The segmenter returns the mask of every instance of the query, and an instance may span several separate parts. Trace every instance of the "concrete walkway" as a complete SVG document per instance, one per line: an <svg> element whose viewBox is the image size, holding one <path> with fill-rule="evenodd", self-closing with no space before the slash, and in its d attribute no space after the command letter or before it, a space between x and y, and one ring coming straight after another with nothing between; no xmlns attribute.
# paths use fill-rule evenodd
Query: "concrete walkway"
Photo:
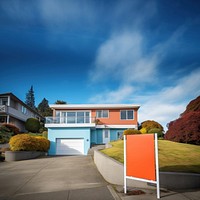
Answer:
<svg viewBox="0 0 200 200"><path fill-rule="evenodd" d="M13 162L0 162L0 200L46 200L88 200L92 199L97 200L113 200L112 189L104 180L98 171L94 164L91 156L65 156L61 157L50 157L30 160Z"/></svg>

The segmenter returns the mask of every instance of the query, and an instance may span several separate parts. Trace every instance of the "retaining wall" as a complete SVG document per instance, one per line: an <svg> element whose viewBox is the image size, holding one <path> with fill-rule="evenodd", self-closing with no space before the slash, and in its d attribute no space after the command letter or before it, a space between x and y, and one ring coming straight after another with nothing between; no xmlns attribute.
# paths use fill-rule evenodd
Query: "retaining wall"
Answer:
<svg viewBox="0 0 200 200"><path fill-rule="evenodd" d="M109 157L102 153L97 150L94 150L94 161L100 173L101 173L105 180L112 184L120 185L124 185L124 168L123 164ZM180 189L189 189L200 188L200 175L198 174L184 173L164 172L160 172L159 174L160 178L160 185L162 188L179 190ZM134 180L127 180L127 185L130 187L144 188L149 189L155 187L151 184Z"/></svg>
<svg viewBox="0 0 200 200"><path fill-rule="evenodd" d="M5 161L15 161L24 160L36 158L40 156L45 155L45 152L29 151L5 151Z"/></svg>

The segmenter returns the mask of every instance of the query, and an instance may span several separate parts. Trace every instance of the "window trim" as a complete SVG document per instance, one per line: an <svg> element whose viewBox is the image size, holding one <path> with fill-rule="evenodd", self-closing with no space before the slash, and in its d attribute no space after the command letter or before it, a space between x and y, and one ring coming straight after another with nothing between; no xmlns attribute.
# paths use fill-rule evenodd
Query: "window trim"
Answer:
<svg viewBox="0 0 200 200"><path fill-rule="evenodd" d="M66 122L64 123L71 124L80 124L82 123L78 123L77 118L78 120L77 116L78 111L79 112L83 112L84 114L84 124L85 124L87 119L86 112L89 113L89 117L88 115L89 119L89 122L87 123L91 123L91 111L89 110L56 110L55 115L55 116L60 118L61 120L62 116L62 113L66 113L65 116L66 114L65 119L66 117ZM68 112L74 112L75 114L75 123L68 123L67 119L68 121ZM56 116L56 112L60 112L59 115L60 116Z"/></svg>
<svg viewBox="0 0 200 200"><path fill-rule="evenodd" d="M109 118L109 110L96 110L96 118ZM108 113L107 117L103 117L103 111L107 111ZM97 112L100 111L101 111L101 116L97 116Z"/></svg>
<svg viewBox="0 0 200 200"><path fill-rule="evenodd" d="M120 120L134 120L134 110L120 110ZM122 119L121 117L121 113L122 111L126 111L126 119ZM128 111L132 111L133 113L133 118L129 119L128 116Z"/></svg>

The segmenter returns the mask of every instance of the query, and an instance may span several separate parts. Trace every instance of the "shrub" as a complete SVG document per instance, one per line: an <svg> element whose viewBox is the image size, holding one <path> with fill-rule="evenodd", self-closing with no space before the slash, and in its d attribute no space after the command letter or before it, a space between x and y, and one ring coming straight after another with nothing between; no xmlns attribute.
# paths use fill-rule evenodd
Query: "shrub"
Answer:
<svg viewBox="0 0 200 200"><path fill-rule="evenodd" d="M20 133L19 128L12 124L8 123L4 123L1 125L9 129L9 132L12 132L14 136L15 135Z"/></svg>
<svg viewBox="0 0 200 200"><path fill-rule="evenodd" d="M30 134L18 134L20 135L13 136L10 140L9 145L10 143L10 149L13 151L47 151L49 149L50 143L48 140L43 137L37 136L37 137L29 135Z"/></svg>
<svg viewBox="0 0 200 200"><path fill-rule="evenodd" d="M138 130L134 129L128 129L123 132L123 136L126 135L140 134L142 133Z"/></svg>
<svg viewBox="0 0 200 200"><path fill-rule="evenodd" d="M163 136L163 131L162 131L158 128L153 128L149 130L148 133L157 133L158 138L162 138Z"/></svg>
<svg viewBox="0 0 200 200"><path fill-rule="evenodd" d="M47 131L43 131L42 134L42 136L47 139L48 139L48 132Z"/></svg>
<svg viewBox="0 0 200 200"><path fill-rule="evenodd" d="M147 129L145 128L141 128L140 131L142 134L146 134L147 133Z"/></svg>
<svg viewBox="0 0 200 200"><path fill-rule="evenodd" d="M162 126L162 124L161 126L158 122L151 120L147 120L141 123L141 128L146 128L147 132L151 129L156 128L160 129L162 132L164 130Z"/></svg>
<svg viewBox="0 0 200 200"><path fill-rule="evenodd" d="M6 127L4 126L0 126L0 144L8 143L13 133L14 132L10 132L10 130Z"/></svg>
<svg viewBox="0 0 200 200"><path fill-rule="evenodd" d="M38 119L34 118L29 118L26 120L25 127L27 131L35 133L39 131L40 127L40 123Z"/></svg>

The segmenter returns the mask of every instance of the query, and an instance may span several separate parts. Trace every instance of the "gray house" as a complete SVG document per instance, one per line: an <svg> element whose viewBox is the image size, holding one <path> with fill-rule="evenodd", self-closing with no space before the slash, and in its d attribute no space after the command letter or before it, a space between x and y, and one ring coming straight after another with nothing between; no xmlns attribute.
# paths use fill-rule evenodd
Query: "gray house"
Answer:
<svg viewBox="0 0 200 200"><path fill-rule="evenodd" d="M9 123L13 124L19 128L21 132L22 131L25 131L25 121L29 118L37 118L40 120L44 118L37 112L28 106L22 101L13 94L11 93L2 93L4 94L0 94L0 123Z"/></svg>

